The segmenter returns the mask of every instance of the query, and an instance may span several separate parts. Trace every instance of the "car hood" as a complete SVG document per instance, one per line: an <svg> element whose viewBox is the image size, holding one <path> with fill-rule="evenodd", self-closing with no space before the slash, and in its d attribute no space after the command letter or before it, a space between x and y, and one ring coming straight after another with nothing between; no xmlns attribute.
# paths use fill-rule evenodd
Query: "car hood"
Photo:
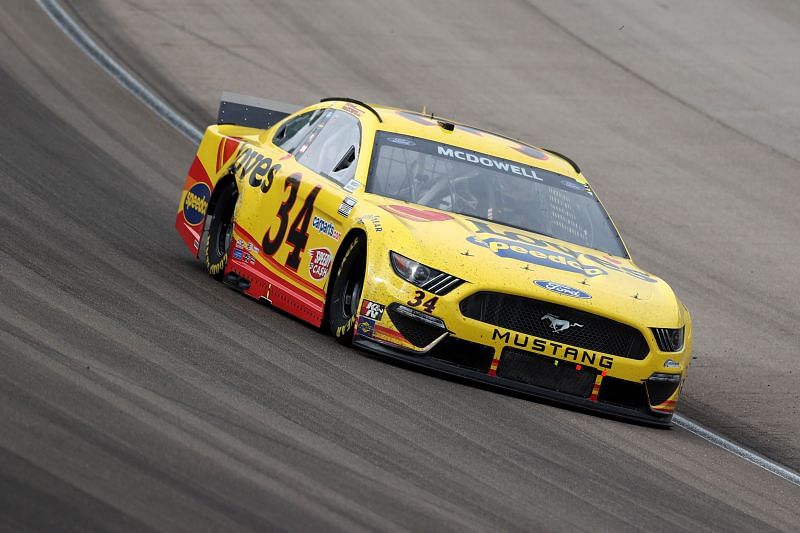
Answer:
<svg viewBox="0 0 800 533"><path fill-rule="evenodd" d="M679 327L682 323L680 304L670 287L662 280L638 267L629 259L611 256L603 252L550 237L496 223L399 202L373 202L376 208L372 211L381 221L384 238L390 249L435 269L460 277L476 288L529 296L551 301L632 323L663 327Z"/></svg>

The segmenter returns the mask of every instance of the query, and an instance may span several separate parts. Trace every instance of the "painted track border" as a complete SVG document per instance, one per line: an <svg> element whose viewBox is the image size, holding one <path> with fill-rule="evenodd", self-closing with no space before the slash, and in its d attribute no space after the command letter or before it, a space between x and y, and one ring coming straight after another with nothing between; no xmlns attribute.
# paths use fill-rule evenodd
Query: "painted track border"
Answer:
<svg viewBox="0 0 800 533"><path fill-rule="evenodd" d="M199 143L202 137L202 131L173 109L169 104L130 73L118 62L97 44L95 40L66 12L57 0L36 0L38 4L60 29L72 39L80 49L153 112L192 142ZM800 486L800 474L782 465L744 447L676 413L672 418L675 425L738 457L766 470L779 477L795 485Z"/></svg>
<svg viewBox="0 0 800 533"><path fill-rule="evenodd" d="M63 32L67 34L90 58L152 111L191 141L199 143L203 135L202 131L173 109L170 105L131 74L110 55L98 45L94 39L70 16L56 0L36 0L38 4Z"/></svg>

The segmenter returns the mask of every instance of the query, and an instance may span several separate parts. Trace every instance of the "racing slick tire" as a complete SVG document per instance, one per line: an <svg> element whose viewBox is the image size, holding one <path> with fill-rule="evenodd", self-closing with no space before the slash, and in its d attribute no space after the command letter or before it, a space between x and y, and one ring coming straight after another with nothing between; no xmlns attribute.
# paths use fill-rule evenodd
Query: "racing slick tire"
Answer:
<svg viewBox="0 0 800 533"><path fill-rule="evenodd" d="M352 341L356 318L359 308L366 267L366 241L364 237L358 235L350 243L339 265L329 298L328 319L328 325L331 332L338 342L344 345L350 345Z"/></svg>
<svg viewBox="0 0 800 533"><path fill-rule="evenodd" d="M225 185L215 203L211 213L205 245L204 264L207 272L216 280L221 280L228 260L228 252L232 241L233 227L233 215L238 195L238 191L234 182L230 181Z"/></svg>

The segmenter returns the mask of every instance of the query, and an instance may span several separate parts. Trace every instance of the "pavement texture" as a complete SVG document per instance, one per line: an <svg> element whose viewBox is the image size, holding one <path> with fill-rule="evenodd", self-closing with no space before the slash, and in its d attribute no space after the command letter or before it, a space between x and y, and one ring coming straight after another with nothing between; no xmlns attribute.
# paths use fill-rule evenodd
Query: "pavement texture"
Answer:
<svg viewBox="0 0 800 533"><path fill-rule="evenodd" d="M10 0L0 5L0 147L0 182L5 192L0 217L0 529L17 530L589 530L793 530L800 519L800 489L681 430L656 430L502 395L398 367L338 346L330 337L217 284L187 255L172 227L178 194L195 147L139 104L79 51L32 1ZM799 470L797 384L800 299L789 289L798 269L800 93L796 91L800 54L800 9L790 2L606 3L518 1L441 3L192 1L72 0L65 3L106 48L199 126L212 120L222 89L302 104L332 94L419 108L508 133L568 154L582 165L640 264L669 280L695 316L696 357L679 411Z"/></svg>

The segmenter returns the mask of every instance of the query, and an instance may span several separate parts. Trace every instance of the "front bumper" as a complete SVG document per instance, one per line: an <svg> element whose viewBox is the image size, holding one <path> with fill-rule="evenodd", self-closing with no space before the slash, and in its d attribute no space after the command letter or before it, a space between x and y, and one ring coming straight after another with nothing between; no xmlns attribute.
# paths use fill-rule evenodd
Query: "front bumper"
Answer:
<svg viewBox="0 0 800 533"><path fill-rule="evenodd" d="M427 369L450 376L487 386L488 388L526 397L546 400L623 419L655 426L670 427L673 412L661 412L645 409L636 409L590 399L506 378L453 363L454 354L426 353L413 352L389 346L388 343L374 341L367 338L356 336L353 343L357 347L386 358L406 364ZM448 359L442 359L442 357L447 355Z"/></svg>
<svg viewBox="0 0 800 533"><path fill-rule="evenodd" d="M641 360L585 351L526 334L500 329L490 324L465 317L460 311L459 304L469 292L459 290L451 296L438 299L434 313L423 313L442 322L441 330L419 321L415 326L409 314L397 314L398 307L407 307L414 301L404 297L414 293L415 289L404 285L382 288L365 296L381 302L393 302L381 307L387 311L377 319L362 316L358 318L354 340L356 346L403 363L436 371L491 387L525 396L539 398L613 416L659 426L669 426L680 391L691 347L689 337L684 351L678 354L658 353L654 338L647 337L650 353ZM677 369L666 369L664 363L667 359L680 361L681 367ZM414 311L421 314L419 305Z"/></svg>

